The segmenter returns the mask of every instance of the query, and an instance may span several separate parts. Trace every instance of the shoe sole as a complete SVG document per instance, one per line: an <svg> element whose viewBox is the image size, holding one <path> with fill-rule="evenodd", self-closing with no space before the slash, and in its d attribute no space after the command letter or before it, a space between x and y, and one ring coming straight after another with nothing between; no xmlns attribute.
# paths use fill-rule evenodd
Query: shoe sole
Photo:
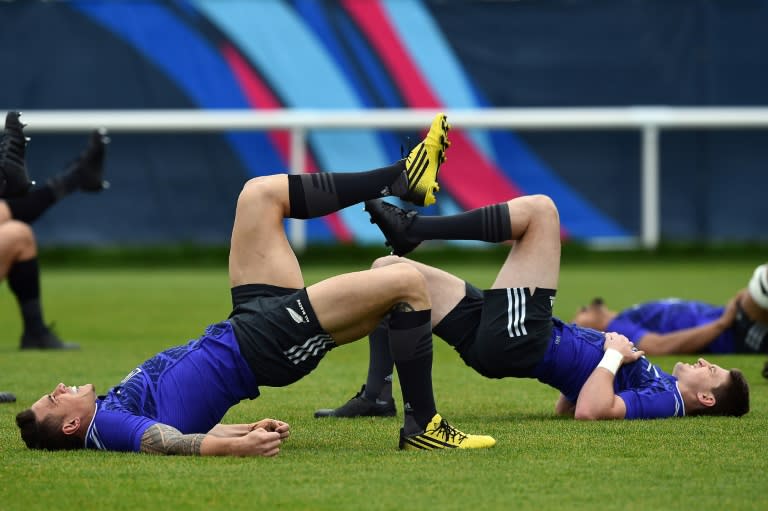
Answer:
<svg viewBox="0 0 768 511"><path fill-rule="evenodd" d="M415 437L401 437L399 445L399 449L404 450L428 450L451 449L461 449L465 450L472 449L478 449L491 448L496 444L495 440L491 443L485 445L465 446L457 445L441 441L440 440L425 436L417 436Z"/></svg>

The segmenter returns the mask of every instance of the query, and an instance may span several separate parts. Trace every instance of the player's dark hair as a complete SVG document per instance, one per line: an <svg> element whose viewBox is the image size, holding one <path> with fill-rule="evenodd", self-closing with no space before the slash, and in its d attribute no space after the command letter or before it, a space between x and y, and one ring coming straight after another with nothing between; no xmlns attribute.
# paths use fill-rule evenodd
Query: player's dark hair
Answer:
<svg viewBox="0 0 768 511"><path fill-rule="evenodd" d="M28 448L33 449L56 450L71 450L83 448L83 440L75 435L65 435L61 429L61 419L49 413L42 421L38 421L34 413L31 409L27 409L16 415L16 423L20 430L22 438Z"/></svg>
<svg viewBox="0 0 768 511"><path fill-rule="evenodd" d="M715 404L711 407L707 407L698 412L702 415L737 416L742 416L749 412L749 386L742 372L736 368L729 371L730 381L714 389Z"/></svg>

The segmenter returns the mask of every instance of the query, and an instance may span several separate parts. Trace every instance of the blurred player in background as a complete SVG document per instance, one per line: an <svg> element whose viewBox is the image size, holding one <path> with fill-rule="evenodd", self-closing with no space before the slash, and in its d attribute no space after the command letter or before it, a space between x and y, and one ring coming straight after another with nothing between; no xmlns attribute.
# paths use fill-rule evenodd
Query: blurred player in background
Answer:
<svg viewBox="0 0 768 511"><path fill-rule="evenodd" d="M690 415L743 415L749 411L749 387L738 369L726 370L701 358L694 364L677 363L671 375L650 362L625 336L566 324L552 316L560 265L560 224L557 208L548 196L538 195L519 198L456 215L432 217L406 211L381 200L366 202L366 210L382 231L394 255L378 259L373 264L374 269L405 262L417 268L426 281L431 296L433 332L454 347L466 364L488 378L534 378L559 390L561 394L555 407L556 413L586 420L609 419L663 418ZM479 239L489 241L513 240L514 244L491 289L482 290L445 271L401 257L415 248L422 240ZM342 417L392 415L393 406L364 386L360 393L340 408L317 410L315 417ZM391 375L391 361L381 347L389 334L386 322L370 334L371 355L368 380L384 387Z"/></svg>
<svg viewBox="0 0 768 511"><path fill-rule="evenodd" d="M756 268L746 288L739 291L726 306L717 306L702 302L671 298L638 304L618 312L609 309L601 298L597 298L577 312L573 321L578 325L605 331L615 331L624 334L638 347L650 355L705 353L768 353L768 263Z"/></svg>
<svg viewBox="0 0 768 511"><path fill-rule="evenodd" d="M19 112L7 112L3 140L0 144L0 169L2 176L0 183L0 256L0 280L7 279L9 287L17 300L23 322L23 329L20 342L20 349L44 349L48 350L77 349L78 345L62 341L44 321L40 294L40 271L37 256L37 246L32 224L45 212L60 200L78 190L89 192L101 192L107 185L103 178L103 165L106 145L108 141L105 130L94 131L87 147L66 169L41 186L35 186L29 179L25 163L25 153L28 140L24 135Z"/></svg>

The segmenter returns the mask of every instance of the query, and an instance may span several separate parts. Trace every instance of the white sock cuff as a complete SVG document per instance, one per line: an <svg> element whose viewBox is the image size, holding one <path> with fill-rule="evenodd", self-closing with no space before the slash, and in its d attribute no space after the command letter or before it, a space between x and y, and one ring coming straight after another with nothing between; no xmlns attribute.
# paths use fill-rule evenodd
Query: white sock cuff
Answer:
<svg viewBox="0 0 768 511"><path fill-rule="evenodd" d="M764 309L768 310L768 264L764 264L757 267L748 285L748 290L753 300Z"/></svg>

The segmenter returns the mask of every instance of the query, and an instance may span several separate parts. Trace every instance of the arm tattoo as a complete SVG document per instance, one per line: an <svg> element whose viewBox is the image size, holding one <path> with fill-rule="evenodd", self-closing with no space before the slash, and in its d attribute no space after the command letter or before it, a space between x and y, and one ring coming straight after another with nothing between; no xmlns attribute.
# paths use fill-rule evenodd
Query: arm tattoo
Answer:
<svg viewBox="0 0 768 511"><path fill-rule="evenodd" d="M179 430L164 424L156 423L146 430L142 436L141 441L140 451L144 453L174 455L200 455L201 446L202 442L206 435L202 434L182 434Z"/></svg>
<svg viewBox="0 0 768 511"><path fill-rule="evenodd" d="M398 302L400 303L396 303L392 308L392 311L403 312L412 312L415 310L411 304L404 302Z"/></svg>

